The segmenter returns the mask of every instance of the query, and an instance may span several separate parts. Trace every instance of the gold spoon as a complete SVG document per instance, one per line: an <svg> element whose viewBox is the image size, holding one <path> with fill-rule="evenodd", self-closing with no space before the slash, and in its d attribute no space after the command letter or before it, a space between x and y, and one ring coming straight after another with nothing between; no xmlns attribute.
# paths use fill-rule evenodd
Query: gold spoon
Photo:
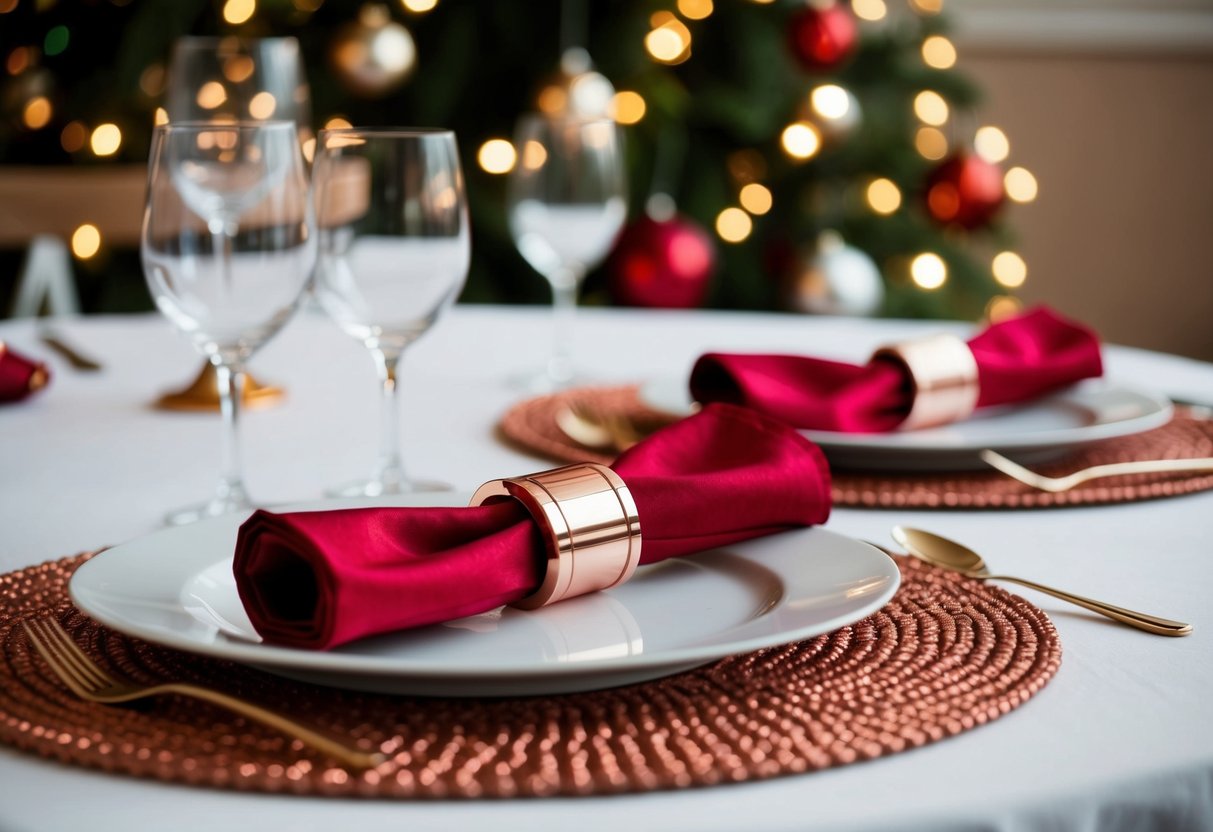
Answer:
<svg viewBox="0 0 1213 832"><path fill-rule="evenodd" d="M1128 625L1154 634L1170 636L1185 636L1192 632L1191 625L1131 610L1074 594L1016 577L991 574L983 560L976 552L952 540L918 529L896 526L891 535L909 553L934 565L982 580L999 580L1013 582L1075 604Z"/></svg>

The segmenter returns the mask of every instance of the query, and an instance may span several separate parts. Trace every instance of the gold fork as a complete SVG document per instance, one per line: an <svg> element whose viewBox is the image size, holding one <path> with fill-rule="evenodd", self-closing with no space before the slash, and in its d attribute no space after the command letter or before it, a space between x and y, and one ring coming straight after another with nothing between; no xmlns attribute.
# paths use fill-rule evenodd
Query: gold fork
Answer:
<svg viewBox="0 0 1213 832"><path fill-rule="evenodd" d="M981 459L1004 474L1037 489L1054 493L1067 491L1089 480L1125 474L1191 472L1213 471L1213 457L1180 459L1137 461L1099 465L1084 469L1062 477L1048 477L1030 470L989 449L980 452Z"/></svg>
<svg viewBox="0 0 1213 832"><path fill-rule="evenodd" d="M32 644L57 676L80 698L104 704L119 704L158 695L177 694L203 700L259 722L293 737L352 767L369 768L379 765L386 759L382 754L365 752L348 746L264 708L217 691L191 684L170 682L154 685L141 685L113 676L96 664L72 639L55 619L41 618L21 623Z"/></svg>

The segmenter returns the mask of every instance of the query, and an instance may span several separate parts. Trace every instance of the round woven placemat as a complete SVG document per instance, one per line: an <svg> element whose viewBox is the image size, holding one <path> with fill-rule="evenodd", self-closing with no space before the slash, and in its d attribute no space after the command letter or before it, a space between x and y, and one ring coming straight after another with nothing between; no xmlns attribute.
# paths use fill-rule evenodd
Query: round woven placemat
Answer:
<svg viewBox="0 0 1213 832"><path fill-rule="evenodd" d="M435 798L575 795L634 792L752 780L845 764L907 750L974 728L1013 710L1042 688L1059 668L1061 651L1057 633L1042 611L1002 590L907 559L900 560L903 583L891 602L872 617L818 638L733 657L661 680L596 692L508 699L429 699L357 693L286 680L246 667L162 648L107 630L73 608L66 594L67 580L87 554L0 576L0 741L67 763L163 780L248 790L343 796ZM269 729L193 700L164 696L138 708L97 705L73 697L31 647L19 623L48 613L60 620L78 644L108 669L144 683L169 679L196 682L242 696L390 757L375 770L349 771Z"/></svg>
<svg viewBox="0 0 1213 832"><path fill-rule="evenodd" d="M1213 474L1142 474L1097 479L1065 492L1051 493L1034 489L995 471L881 473L833 468L833 503L839 507L942 509L996 509L1094 505L1146 500L1213 489ZM520 447L558 461L592 461L610 464L614 453L585 447L567 437L555 422L557 412L574 405L598 417L623 416L643 434L671 422L670 415L649 408L638 398L636 386L573 389L520 402L505 413L500 422L501 433ZM1178 407L1174 420L1162 427L1132 436L1112 439L1081 449L1057 462L1032 468L1046 476L1061 476L1095 465L1124 461L1173 458L1213 457L1213 419L1195 417Z"/></svg>

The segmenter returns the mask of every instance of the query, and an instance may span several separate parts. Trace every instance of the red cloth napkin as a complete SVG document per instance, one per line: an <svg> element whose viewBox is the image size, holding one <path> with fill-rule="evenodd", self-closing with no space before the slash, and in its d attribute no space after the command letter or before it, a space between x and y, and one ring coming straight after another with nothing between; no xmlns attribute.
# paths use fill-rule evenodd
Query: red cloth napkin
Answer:
<svg viewBox="0 0 1213 832"><path fill-rule="evenodd" d="M912 386L903 364L882 358L861 366L801 356L709 354L700 357L690 375L691 394L699 402L727 402L742 405L781 419L798 428L850 432L881 432L895 429L908 415L912 401ZM978 366L980 391L977 408L1027 401L1086 378L1103 374L1098 337L1090 330L1041 306L1020 316L994 324L968 342Z"/></svg>
<svg viewBox="0 0 1213 832"><path fill-rule="evenodd" d="M486 611L529 595L541 582L547 556L539 529L519 502L509 500L473 508L383 508L276 514L258 510L239 530L233 567L240 596L253 625L266 641L300 647L327 649L364 636L444 621ZM829 471L821 450L786 425L755 412L718 404L657 433L620 456L613 467L631 489L642 527L642 565L826 520L831 505Z"/></svg>
<svg viewBox="0 0 1213 832"><path fill-rule="evenodd" d="M31 360L15 352L0 341L0 403L17 401L46 386L50 378L49 372L43 364Z"/></svg>

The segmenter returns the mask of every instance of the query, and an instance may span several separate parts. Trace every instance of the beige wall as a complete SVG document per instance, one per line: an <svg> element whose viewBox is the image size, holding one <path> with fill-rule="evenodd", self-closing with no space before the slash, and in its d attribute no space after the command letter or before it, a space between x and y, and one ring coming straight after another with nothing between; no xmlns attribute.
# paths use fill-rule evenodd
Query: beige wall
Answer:
<svg viewBox="0 0 1213 832"><path fill-rule="evenodd" d="M1213 55L1064 53L963 48L960 69L971 74L986 94L979 121L1004 127L1012 143L1011 164L1023 164L1036 174L1041 190L1035 204L1012 207L1007 214L1030 270L1022 295L1027 301L1044 301L1093 324L1111 341L1213 360Z"/></svg>

